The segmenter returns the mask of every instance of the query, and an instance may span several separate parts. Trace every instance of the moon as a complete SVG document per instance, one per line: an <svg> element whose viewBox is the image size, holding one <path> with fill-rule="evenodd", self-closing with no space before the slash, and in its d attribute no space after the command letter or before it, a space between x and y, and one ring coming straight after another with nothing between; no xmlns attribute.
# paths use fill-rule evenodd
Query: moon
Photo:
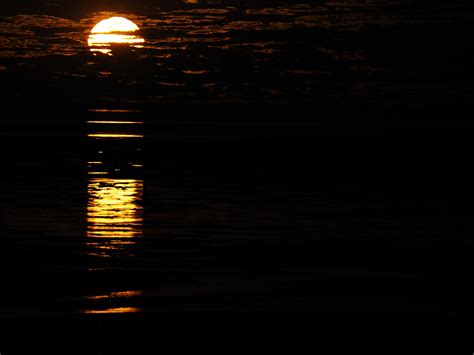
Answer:
<svg viewBox="0 0 474 355"><path fill-rule="evenodd" d="M135 23L123 17L110 17L112 18L105 19L96 24L93 29L92 29L88 38L88 44L91 52L97 52L109 55L112 55L112 45L128 45L132 47L139 48L145 42L144 38L136 34L140 29Z"/></svg>

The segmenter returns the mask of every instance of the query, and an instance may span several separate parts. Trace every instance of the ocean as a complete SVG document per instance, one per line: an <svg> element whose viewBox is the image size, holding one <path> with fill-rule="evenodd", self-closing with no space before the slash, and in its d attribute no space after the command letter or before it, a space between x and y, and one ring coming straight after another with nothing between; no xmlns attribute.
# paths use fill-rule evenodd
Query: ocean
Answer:
<svg viewBox="0 0 474 355"><path fill-rule="evenodd" d="M471 152L474 43L465 37L472 28L474 8L465 2L445 3L369 1L357 2L226 1L212 2L92 2L31 1L0 6L0 81L2 172L0 179L0 260L1 270L0 319L3 324L47 324L76 326L98 335L133 324L140 329L152 327L168 312L312 312L320 319L438 319L455 323L472 315L470 300L473 176L470 167ZM92 29L100 20L123 16L139 27L140 45L113 45L95 50L87 43Z"/></svg>

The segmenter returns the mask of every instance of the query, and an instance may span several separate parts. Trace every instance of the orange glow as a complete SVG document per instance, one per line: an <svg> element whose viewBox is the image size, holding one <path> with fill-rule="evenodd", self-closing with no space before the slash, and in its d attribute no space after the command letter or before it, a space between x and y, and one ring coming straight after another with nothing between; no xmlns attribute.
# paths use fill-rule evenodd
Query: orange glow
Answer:
<svg viewBox="0 0 474 355"><path fill-rule="evenodd" d="M140 29L134 22L122 17L113 17L100 21L91 31L88 40L88 44L92 52L99 52L105 54L112 55L112 50L110 46L120 44L127 44L135 48L139 48L146 41L141 37L134 34Z"/></svg>
<svg viewBox="0 0 474 355"><path fill-rule="evenodd" d="M119 292L113 292L106 294L94 296L87 296L86 299L93 300L104 300L111 299L126 298L130 298L137 297L141 295L141 291L123 291Z"/></svg>
<svg viewBox="0 0 474 355"><path fill-rule="evenodd" d="M142 311L138 308L132 307L119 307L117 308L112 308L101 310L87 310L83 311L83 313L88 314L115 314L134 313L138 313Z"/></svg>
<svg viewBox="0 0 474 355"><path fill-rule="evenodd" d="M121 17L113 17L100 21L90 32L94 34L100 33L123 32L131 32L138 31L139 27L131 21L125 18Z"/></svg>
<svg viewBox="0 0 474 355"><path fill-rule="evenodd" d="M137 110L119 109L92 109L88 111L90 112L97 113L137 113L142 112L141 110Z"/></svg>

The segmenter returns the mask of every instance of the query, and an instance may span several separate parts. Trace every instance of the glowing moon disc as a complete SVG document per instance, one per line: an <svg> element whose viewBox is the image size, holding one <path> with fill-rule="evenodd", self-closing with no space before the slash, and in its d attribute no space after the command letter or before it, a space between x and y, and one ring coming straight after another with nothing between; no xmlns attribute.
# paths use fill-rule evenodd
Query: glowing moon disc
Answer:
<svg viewBox="0 0 474 355"><path fill-rule="evenodd" d="M88 39L88 44L92 52L99 52L111 55L112 50L111 45L129 45L132 47L139 48L146 41L141 37L134 34L140 29L134 22L122 17L112 17L101 21L92 29Z"/></svg>

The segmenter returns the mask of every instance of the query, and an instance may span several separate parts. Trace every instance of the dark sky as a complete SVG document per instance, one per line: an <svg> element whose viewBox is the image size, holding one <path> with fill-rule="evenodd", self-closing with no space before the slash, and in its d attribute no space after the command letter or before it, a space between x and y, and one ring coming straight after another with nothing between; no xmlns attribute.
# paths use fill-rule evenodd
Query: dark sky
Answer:
<svg viewBox="0 0 474 355"><path fill-rule="evenodd" d="M469 1L430 2L418 0L398 2L379 1L344 3L334 2L326 7L310 1L303 5L292 1L250 2L238 8L233 1L197 6L177 6L174 0L166 6L164 0L117 1L64 1L36 1L1 3L0 14L7 16L0 21L0 74L2 82L3 101L37 98L77 100L103 97L158 102L281 102L380 106L458 104L472 100L474 49L473 41L466 40L466 34L474 32L472 22L473 6ZM135 17L150 45L133 60L115 62L113 71L104 58L91 65L86 40L87 32L103 15L93 15L103 9ZM18 16L25 13L38 13L56 17ZM104 78L100 73L112 73Z"/></svg>

